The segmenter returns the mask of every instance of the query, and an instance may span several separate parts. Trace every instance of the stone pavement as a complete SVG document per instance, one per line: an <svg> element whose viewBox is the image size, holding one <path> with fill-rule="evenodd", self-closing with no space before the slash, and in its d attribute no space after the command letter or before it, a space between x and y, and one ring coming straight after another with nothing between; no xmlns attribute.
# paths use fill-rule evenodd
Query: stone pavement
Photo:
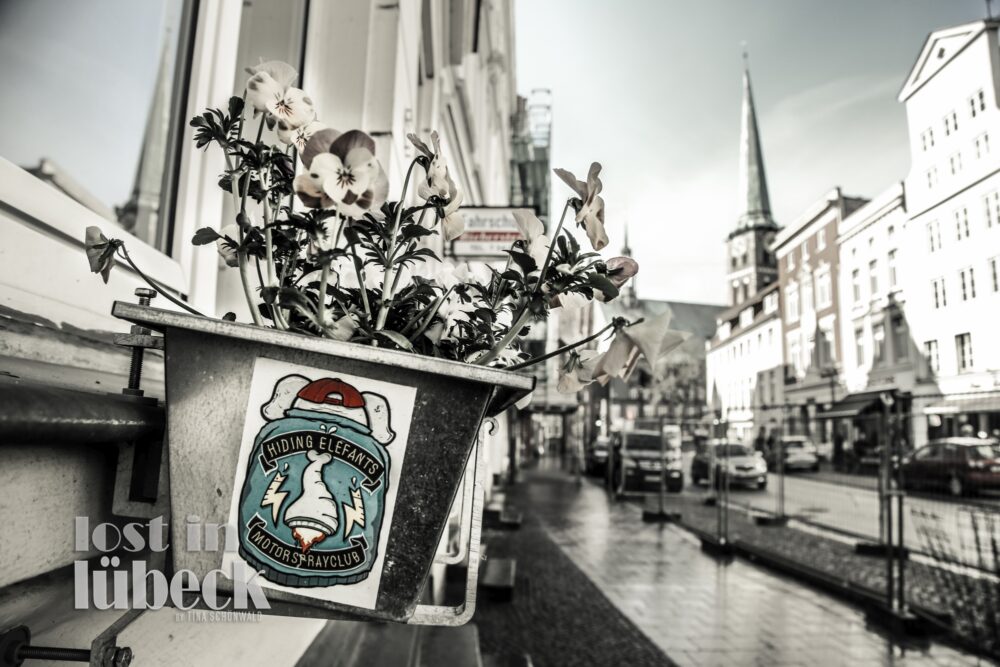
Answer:
<svg viewBox="0 0 1000 667"><path fill-rule="evenodd" d="M669 664L668 659L651 656L644 636L680 665L965 665L988 664L944 646L903 647L865 624L863 612L830 596L739 560L724 564L703 554L696 539L677 526L642 523L640 508L632 503L610 503L602 489L585 479L581 484L555 469L525 472L524 481L508 493L508 501L524 513L526 523L519 532L492 535L490 554L514 554L522 573L504 624L494 617L499 605L487 605L476 615L486 651L490 642L528 651L536 665L591 665ZM522 551L526 544L543 545L550 540L560 548L548 555ZM547 566L540 573L531 557L544 556ZM531 613L531 607L549 606L545 614ZM615 609L635 625L623 623ZM593 586L604 595L595 598Z"/></svg>

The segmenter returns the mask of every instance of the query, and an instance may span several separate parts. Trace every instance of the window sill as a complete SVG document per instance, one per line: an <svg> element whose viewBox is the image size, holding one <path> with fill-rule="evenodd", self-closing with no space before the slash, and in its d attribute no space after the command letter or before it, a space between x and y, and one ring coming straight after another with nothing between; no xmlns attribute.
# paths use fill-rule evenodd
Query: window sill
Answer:
<svg viewBox="0 0 1000 667"><path fill-rule="evenodd" d="M81 262L86 263L82 253L86 227L97 226L109 237L119 238L125 241L130 255L147 275L180 294L187 294L186 279L179 263L119 227L113 222L99 215L5 159L0 157L0 207L5 208L25 225L56 236L81 248ZM117 259L117 268L131 272L131 267Z"/></svg>

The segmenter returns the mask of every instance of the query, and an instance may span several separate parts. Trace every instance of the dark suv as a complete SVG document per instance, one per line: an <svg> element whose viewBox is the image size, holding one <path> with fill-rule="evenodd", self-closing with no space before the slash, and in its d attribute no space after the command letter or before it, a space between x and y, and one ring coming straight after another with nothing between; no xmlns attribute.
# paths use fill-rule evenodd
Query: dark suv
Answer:
<svg viewBox="0 0 1000 667"><path fill-rule="evenodd" d="M945 491L954 496L961 496L985 489L1000 489L1000 442L995 439L984 439L964 437L951 437L932 441L904 458L902 464L902 481L905 488Z"/></svg>

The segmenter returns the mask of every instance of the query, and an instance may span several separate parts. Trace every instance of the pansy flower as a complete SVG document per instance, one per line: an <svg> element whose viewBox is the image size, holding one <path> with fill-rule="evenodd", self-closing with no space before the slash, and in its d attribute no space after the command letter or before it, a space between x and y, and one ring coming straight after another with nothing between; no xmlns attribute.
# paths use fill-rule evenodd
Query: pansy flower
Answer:
<svg viewBox="0 0 1000 667"><path fill-rule="evenodd" d="M386 200L388 193L388 178L375 156L375 144L373 139L364 132L352 130L342 134L332 129L322 129L311 136L302 152L302 160L309 172L295 179L295 188L301 200L309 206L319 205L326 208L335 208L342 214L351 218L359 218L368 213L378 211Z"/></svg>
<svg viewBox="0 0 1000 667"><path fill-rule="evenodd" d="M277 123L276 133L280 141L289 146L294 146L297 150L301 152L310 138L317 132L328 127L320 122L314 120L298 127L294 127L282 120Z"/></svg>
<svg viewBox="0 0 1000 667"><path fill-rule="evenodd" d="M526 251L535 261L537 268L541 269L549 252L550 241L544 233L544 225L536 216L527 210L515 209L512 213L519 230L526 243Z"/></svg>
<svg viewBox="0 0 1000 667"><path fill-rule="evenodd" d="M289 129L297 128L314 120L315 114L312 101L302 90L291 85L298 75L295 69L286 63L279 61L270 61L246 69L251 76L247 83L247 102L258 112L264 112L277 123L282 123Z"/></svg>
<svg viewBox="0 0 1000 667"><path fill-rule="evenodd" d="M418 196L426 201L433 197L447 202L441 211L442 234L446 241L452 241L464 233L464 222L458 210L463 199L462 194L449 173L442 154L439 136L436 131L431 133L433 150L414 134L408 134L407 138L428 160L426 164L426 174L417 187Z"/></svg>
<svg viewBox="0 0 1000 667"><path fill-rule="evenodd" d="M593 248L598 251L604 248L609 241L604 224L605 216L603 199L599 195L603 187L599 176L601 169L601 165L595 161L590 168L586 182L579 181L572 173L566 170L557 168L553 171L577 194L577 198L573 198L570 203L576 212L575 221L584 228Z"/></svg>

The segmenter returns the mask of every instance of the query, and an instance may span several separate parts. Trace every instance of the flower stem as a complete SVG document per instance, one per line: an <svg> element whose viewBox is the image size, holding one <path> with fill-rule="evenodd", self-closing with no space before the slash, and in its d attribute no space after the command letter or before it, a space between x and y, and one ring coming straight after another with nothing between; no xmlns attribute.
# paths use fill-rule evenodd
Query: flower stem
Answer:
<svg viewBox="0 0 1000 667"><path fill-rule="evenodd" d="M511 366L506 370L516 371L536 364L574 349L595 340L609 330L614 329L626 328L642 321L641 319L634 322L628 323L622 323L617 320L614 320L599 331L591 335L576 342L568 344L557 349L539 356Z"/></svg>
<svg viewBox="0 0 1000 667"><path fill-rule="evenodd" d="M567 200L561 215L554 234L550 238L549 247L537 281L534 287L532 294L537 293L541 287L550 264L555 246L560 233L561 233L566 215L570 207L570 200Z"/></svg>
<svg viewBox="0 0 1000 667"><path fill-rule="evenodd" d="M330 262L325 262L322 268L319 289L319 302L318 317L321 327L325 327L326 300L327 298L326 292L330 273Z"/></svg>
<svg viewBox="0 0 1000 667"><path fill-rule="evenodd" d="M485 365L491 362L505 349L510 345L517 336L519 332L525 325L530 314L526 308L520 312L518 317L511 327L498 344L481 357L474 362L477 365Z"/></svg>
<svg viewBox="0 0 1000 667"><path fill-rule="evenodd" d="M388 315L395 286L394 278L396 274L394 258L404 202L410 179L414 168L420 160L415 158L408 167L404 180L403 187L398 200L393 225L391 229L390 244L386 254L387 262L383 276L382 291L379 310L375 327L376 331L383 329ZM385 290L388 284L388 291Z"/></svg>
<svg viewBox="0 0 1000 667"><path fill-rule="evenodd" d="M238 226L238 233L241 249L237 251L238 267L245 298L249 307L250 313L255 325L263 327L263 322L253 297L247 273L247 253L242 248L244 237L242 226ZM224 150L224 155L228 171L230 175L230 190L233 198L234 208L238 215L243 212L239 191L239 179L228 151Z"/></svg>
<svg viewBox="0 0 1000 667"><path fill-rule="evenodd" d="M426 317L414 333L407 338L413 343L426 329L438 312L443 304L454 289L454 285L438 298ZM404 332L410 325L404 328Z"/></svg>
<svg viewBox="0 0 1000 667"><path fill-rule="evenodd" d="M120 243L117 248L122 252L121 256L138 275L142 279L155 290L171 302L189 312L195 315L205 317L203 314L181 301L170 295L166 287L148 276L140 270L130 257L125 247L124 243Z"/></svg>

